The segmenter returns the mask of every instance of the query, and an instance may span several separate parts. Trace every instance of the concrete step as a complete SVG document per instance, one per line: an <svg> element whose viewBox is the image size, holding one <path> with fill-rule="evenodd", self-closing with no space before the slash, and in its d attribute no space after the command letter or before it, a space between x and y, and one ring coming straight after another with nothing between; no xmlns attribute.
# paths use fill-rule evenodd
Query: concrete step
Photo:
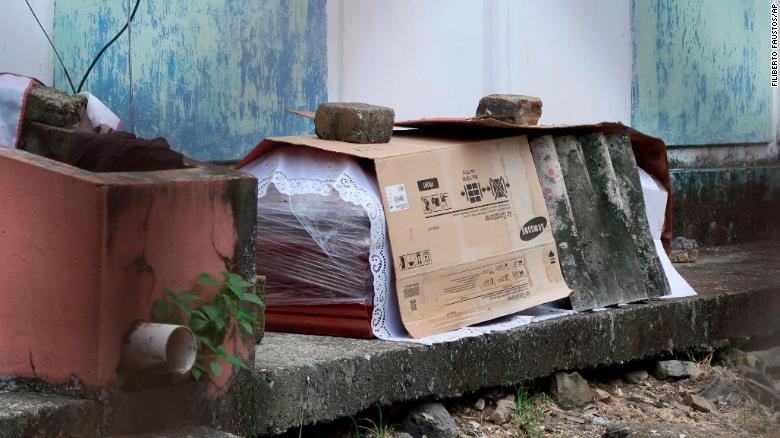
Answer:
<svg viewBox="0 0 780 438"><path fill-rule="evenodd" d="M298 426L324 422L370 408L377 402L387 404L429 397L450 398L491 386L511 385L564 370L591 368L719 344L725 340L750 336L758 338L778 333L777 315L780 311L780 243L767 243L718 248L713 251L703 250L697 263L677 267L701 295L692 298L654 301L540 322L512 330L431 346L343 338L269 333L257 348L254 371L241 374L237 383L224 398L214 403L212 413L200 415L188 424L211 423L214 435L190 435L194 436L227 436L220 429L241 436L260 436L276 434ZM112 428L105 410L96 402L65 397L23 393L0 393L0 437L90 437ZM157 406L148 408L159 416L171 416ZM182 404L195 404L191 397L179 396ZM143 412L136 412L132 418L148 418Z"/></svg>
<svg viewBox="0 0 780 438"><path fill-rule="evenodd" d="M780 245L772 243L720 249L712 253L704 252L697 264L680 269L701 295L692 298L654 301L545 321L508 331L431 346L329 337L274 333L268 333L257 349L254 373L231 391L218 417L223 429L249 436L279 433L300 425L324 422L369 408L377 401L384 404L428 397L454 397L486 387L517 384L525 380L549 375L560 370L591 368L680 351L746 336L767 336L778 330L777 315L780 311L780 267L777 263Z"/></svg>
<svg viewBox="0 0 780 438"><path fill-rule="evenodd" d="M102 411L98 403L93 401L62 396L19 392L0 393L0 438L9 438L88 437L97 435L101 425L101 415Z"/></svg>
<svg viewBox="0 0 780 438"><path fill-rule="evenodd" d="M229 433L217 430L204 426L193 426L191 427L187 427L172 429L168 429L150 433L134 435L114 435L105 438L238 438L237 436Z"/></svg>

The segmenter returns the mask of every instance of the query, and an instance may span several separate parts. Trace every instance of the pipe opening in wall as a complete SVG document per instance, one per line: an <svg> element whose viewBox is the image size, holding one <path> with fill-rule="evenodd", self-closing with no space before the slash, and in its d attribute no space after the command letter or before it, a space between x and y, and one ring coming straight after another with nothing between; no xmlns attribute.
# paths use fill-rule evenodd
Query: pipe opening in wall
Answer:
<svg viewBox="0 0 780 438"><path fill-rule="evenodd" d="M140 322L135 324L129 333L123 345L121 363L123 367L143 372L184 374L190 371L195 362L197 353L197 344L194 335L190 329L181 325Z"/></svg>

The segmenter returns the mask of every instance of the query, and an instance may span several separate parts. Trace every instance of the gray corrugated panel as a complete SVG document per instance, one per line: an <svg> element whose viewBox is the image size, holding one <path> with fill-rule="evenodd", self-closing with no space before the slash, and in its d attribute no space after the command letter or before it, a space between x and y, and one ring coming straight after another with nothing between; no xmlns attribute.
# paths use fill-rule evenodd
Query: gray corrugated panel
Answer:
<svg viewBox="0 0 780 438"><path fill-rule="evenodd" d="M568 285L576 294L575 300L581 303L590 303L595 301L593 296L595 289L586 266L582 243L572 209L566 184L561 166L552 136L547 135L536 138L531 141L531 150L547 206L551 227L557 246L562 271Z"/></svg>
<svg viewBox="0 0 780 438"><path fill-rule="evenodd" d="M564 275L573 293L571 298L573 309L584 310L657 297L668 293L669 287L657 256L647 222L641 188L630 142L625 134L596 134L578 136L542 137L532 140L532 150L548 208L552 230L557 241Z"/></svg>

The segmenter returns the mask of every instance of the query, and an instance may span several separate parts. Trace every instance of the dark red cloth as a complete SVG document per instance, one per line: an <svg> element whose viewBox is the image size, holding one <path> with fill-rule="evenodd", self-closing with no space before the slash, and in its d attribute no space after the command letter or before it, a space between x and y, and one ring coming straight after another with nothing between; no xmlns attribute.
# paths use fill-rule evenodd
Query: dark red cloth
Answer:
<svg viewBox="0 0 780 438"><path fill-rule="evenodd" d="M88 132L74 132L69 140L61 161L79 168L94 172L122 172L167 170L187 168L183 160L184 156L179 152L172 150L164 138L140 139L133 134L120 131L115 131L110 133L100 134Z"/></svg>

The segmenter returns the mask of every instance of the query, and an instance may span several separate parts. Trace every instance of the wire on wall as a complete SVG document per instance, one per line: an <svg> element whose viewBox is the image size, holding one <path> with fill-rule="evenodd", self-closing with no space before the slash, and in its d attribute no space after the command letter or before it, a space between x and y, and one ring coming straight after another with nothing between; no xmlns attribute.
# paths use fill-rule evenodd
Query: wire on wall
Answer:
<svg viewBox="0 0 780 438"><path fill-rule="evenodd" d="M62 68L67 79L71 89L74 94L76 94L76 89L69 72L64 63L60 55L48 33L47 33L37 16L33 8L28 0L25 1L31 13L50 45Z"/></svg>
<svg viewBox="0 0 780 438"><path fill-rule="evenodd" d="M140 4L140 0L136 0L136 2L131 14L127 22L117 34L100 50L91 63L78 86L77 92L81 92L81 90L86 80L89 76L92 70L98 61L102 56L107 49L127 30L130 24L134 18L138 8Z"/></svg>
<svg viewBox="0 0 780 438"><path fill-rule="evenodd" d="M130 132L135 134L135 115L134 94L132 62L132 18L130 10L131 0L127 0L127 5L128 19L127 23L128 45L128 63L129 85L129 110Z"/></svg>

